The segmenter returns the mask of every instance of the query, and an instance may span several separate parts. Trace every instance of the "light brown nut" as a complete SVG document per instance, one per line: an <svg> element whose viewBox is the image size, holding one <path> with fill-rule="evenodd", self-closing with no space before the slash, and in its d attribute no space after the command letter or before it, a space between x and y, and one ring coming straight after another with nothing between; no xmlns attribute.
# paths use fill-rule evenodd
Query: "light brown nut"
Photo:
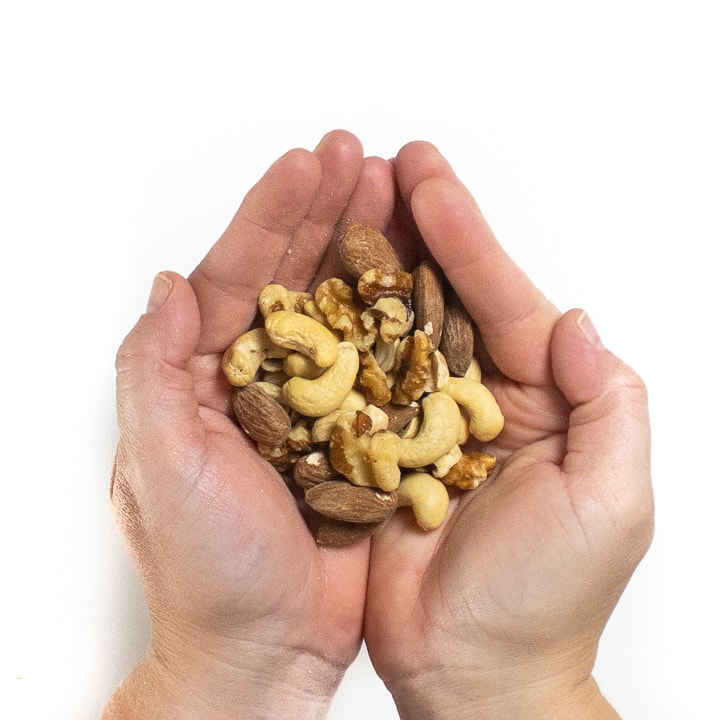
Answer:
<svg viewBox="0 0 720 720"><path fill-rule="evenodd" d="M257 442L262 442L269 446L278 446L283 444L291 431L291 421L288 413L280 403L260 387L252 383L242 387L234 387L232 394L232 404L235 417L247 435Z"/></svg>
<svg viewBox="0 0 720 720"><path fill-rule="evenodd" d="M307 488L325 482L342 479L342 476L332 467L326 454L320 451L315 451L299 457L293 468L293 478L296 484L302 488Z"/></svg>
<svg viewBox="0 0 720 720"><path fill-rule="evenodd" d="M430 339L434 350L438 349L443 330L444 318L444 291L442 278L440 272L432 262L424 261L415 268L412 275L414 282L412 300L415 317L415 324L416 328L424 331Z"/></svg>
<svg viewBox="0 0 720 720"><path fill-rule="evenodd" d="M391 398L391 390L388 384L387 375L380 367L373 353L369 351L364 351L359 354L360 366L360 371L358 375L358 384L364 391L368 402L378 406L384 405L390 402Z"/></svg>
<svg viewBox="0 0 720 720"><path fill-rule="evenodd" d="M483 384L472 379L463 377L451 377L442 391L454 399L456 403L462 407L469 419L469 431L471 435L481 442L487 442L495 438L502 431L504 424L504 417L495 398L489 389Z"/></svg>
<svg viewBox="0 0 720 720"><path fill-rule="evenodd" d="M319 285L315 293L315 304L321 310L325 317L329 327L342 332L344 340L355 344L359 351L366 351L372 347L377 335L377 330L374 318L363 317L363 308L357 303L353 289L342 280L338 278L330 278Z"/></svg>
<svg viewBox="0 0 720 720"><path fill-rule="evenodd" d="M385 297L379 299L372 307L362 313L361 318L366 326L372 321L377 321L379 325L378 333L384 342L391 343L407 334L414 326L414 314L409 302L397 297Z"/></svg>
<svg viewBox="0 0 720 720"><path fill-rule="evenodd" d="M291 352L287 357L283 359L281 368L288 378L293 377L302 377L310 379L316 379L324 372L324 368L319 367L310 357L299 352Z"/></svg>
<svg viewBox="0 0 720 720"><path fill-rule="evenodd" d="M338 249L341 260L347 272L354 278L358 278L369 269L377 268L384 272L392 273L403 270L402 263L387 239L380 231L369 226L359 223L353 223L338 239Z"/></svg>
<svg viewBox="0 0 720 720"><path fill-rule="evenodd" d="M359 360L358 351L352 343L342 342L336 345L338 352L336 362L330 367L317 379L309 379L298 377L290 378L283 386L283 394L288 403L294 410L307 417L322 417L339 408L353 388L359 367Z"/></svg>
<svg viewBox="0 0 720 720"><path fill-rule="evenodd" d="M431 387L432 375L432 344L428 336L425 332L418 330L413 334L403 339L398 348L395 360L395 382L392 387L392 399L395 404L409 404L419 399Z"/></svg>
<svg viewBox="0 0 720 720"><path fill-rule="evenodd" d="M385 272L375 266L361 275L357 281L357 291L362 300L368 305L372 306L380 299L392 297L407 301L411 299L413 291L413 274L401 271L391 273Z"/></svg>
<svg viewBox="0 0 720 720"><path fill-rule="evenodd" d="M274 344L292 351L298 351L311 358L320 367L325 368L331 366L337 360L338 352L338 341L329 329L311 317L290 311L280 310L269 314L265 319L265 330Z"/></svg>
<svg viewBox="0 0 720 720"><path fill-rule="evenodd" d="M221 363L222 369L228 381L234 386L244 386L251 382L259 371L261 365L268 357L275 358L285 357L289 351L274 344L264 328L254 328L242 334L225 350Z"/></svg>
<svg viewBox="0 0 720 720"><path fill-rule="evenodd" d="M258 299L258 307L264 318L273 312L283 310L297 312L303 312L304 304L313 297L310 293L293 291L289 290L280 284L274 283L265 286L261 292Z"/></svg>
<svg viewBox="0 0 720 720"><path fill-rule="evenodd" d="M324 516L347 522L364 523L382 522L394 512L397 504L395 496L370 487L359 487L345 481L330 481L309 487L305 491L305 499L308 505L317 512Z"/></svg>
<svg viewBox="0 0 720 720"><path fill-rule="evenodd" d="M329 456L332 466L354 485L380 488L386 491L394 491L400 480L400 470L398 464L398 447L400 440L396 434L388 431L380 431L373 434L366 432L364 426L347 418L341 418L331 432L329 444Z"/></svg>
<svg viewBox="0 0 720 720"><path fill-rule="evenodd" d="M410 468L417 468L433 464L452 449L457 443L460 431L461 415L457 403L448 395L442 392L434 392L425 396L422 401L422 407L423 415L422 424L416 436L411 439L398 438L398 463L401 467Z"/></svg>
<svg viewBox="0 0 720 720"><path fill-rule="evenodd" d="M474 332L472 320L464 306L455 292L451 287L447 286L445 291L443 331L440 340L439 348L445 357L451 374L458 377L464 376L470 365L474 352Z"/></svg>
<svg viewBox="0 0 720 720"><path fill-rule="evenodd" d="M449 496L445 485L439 480L424 472L414 472L404 475L396 492L398 506L411 506L417 523L424 530L429 531L437 528L444 522L449 506Z"/></svg>
<svg viewBox="0 0 720 720"><path fill-rule="evenodd" d="M326 517L320 516L319 522L316 533L316 541L318 545L329 547L341 547L350 545L372 536L383 526L385 522L369 523L351 523Z"/></svg>
<svg viewBox="0 0 720 720"><path fill-rule="evenodd" d="M495 468L497 462L495 456L482 452L464 453L461 457L442 478L443 483L465 490L475 489L491 475Z"/></svg>

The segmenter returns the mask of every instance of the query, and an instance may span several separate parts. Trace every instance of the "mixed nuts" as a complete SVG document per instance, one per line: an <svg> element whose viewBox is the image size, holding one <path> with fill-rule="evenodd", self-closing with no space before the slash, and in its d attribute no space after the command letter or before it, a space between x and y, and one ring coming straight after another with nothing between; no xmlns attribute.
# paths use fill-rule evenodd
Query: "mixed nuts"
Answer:
<svg viewBox="0 0 720 720"><path fill-rule="evenodd" d="M385 523L398 507L410 506L421 529L433 530L443 523L449 506L448 485L468 491L477 488L493 471L497 461L491 454L463 449L470 437L485 443L502 431L504 417L494 397L483 383L474 353L473 325L467 312L436 266L426 260L407 273L390 243L380 231L358 223L351 225L338 240L339 255L354 286L337 277L322 281L314 293L292 291L277 283L264 287L257 301L263 324L240 335L224 353L222 368L232 388L232 407L238 423L256 444L259 454L298 485L308 507L318 517L317 542L323 545L346 545L371 535Z"/></svg>

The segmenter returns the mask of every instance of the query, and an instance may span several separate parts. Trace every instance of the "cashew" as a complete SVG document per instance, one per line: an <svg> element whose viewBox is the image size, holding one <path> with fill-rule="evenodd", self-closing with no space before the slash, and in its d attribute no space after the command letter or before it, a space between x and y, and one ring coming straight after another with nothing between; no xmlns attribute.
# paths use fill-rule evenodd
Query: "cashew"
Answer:
<svg viewBox="0 0 720 720"><path fill-rule="evenodd" d="M482 442L486 442L495 438L500 432L504 425L504 418L496 400L490 391L484 384L468 378L451 377L442 391L454 399L456 403L464 408L469 415L469 430L471 435Z"/></svg>
<svg viewBox="0 0 720 720"><path fill-rule="evenodd" d="M273 312L280 310L299 312L303 310L304 303L313 297L310 293L304 292L290 291L280 284L274 283L264 287L259 296L258 301L258 307L264 318Z"/></svg>
<svg viewBox="0 0 720 720"><path fill-rule="evenodd" d="M479 363L477 359L473 356L467 369L464 376L465 378L472 379L478 382L482 381L482 371Z"/></svg>
<svg viewBox="0 0 720 720"><path fill-rule="evenodd" d="M310 379L314 379L320 376L325 370L318 366L311 358L304 354L299 352L292 352L284 359L282 368L288 377L302 377Z"/></svg>
<svg viewBox="0 0 720 720"><path fill-rule="evenodd" d="M359 365L358 351L352 343L348 342L337 343L337 359L318 379L308 379L300 377L290 378L283 387L283 394L290 406L298 412L308 417L321 417L340 407L342 403L353 388Z"/></svg>
<svg viewBox="0 0 720 720"><path fill-rule="evenodd" d="M422 529L429 531L437 528L444 522L449 506L449 495L444 483L425 472L412 472L403 476L396 491L395 490L398 506L411 506L417 523Z"/></svg>
<svg viewBox="0 0 720 720"><path fill-rule="evenodd" d="M444 392L435 392L428 395L422 400L423 419L421 427L415 437L411 439L400 439L398 446L399 453L398 462L401 467L416 468L432 464L451 450L456 444L459 436L461 422L460 411L454 399Z"/></svg>
<svg viewBox="0 0 720 720"><path fill-rule="evenodd" d="M323 416L317 418L312 427L312 440L316 443L329 441L333 430L338 422L342 419L346 418L350 421L355 414L355 411L349 410L341 407Z"/></svg>
<svg viewBox="0 0 720 720"><path fill-rule="evenodd" d="M344 417L351 419L358 411L363 410L368 406L364 394L354 389L347 394L340 407L326 415L318 418L313 425L312 430L312 436L313 442L325 442L330 439L330 435L337 422Z"/></svg>
<svg viewBox="0 0 720 720"><path fill-rule="evenodd" d="M432 474L438 478L444 478L452 468L462 457L462 449L457 443L450 451L434 462L435 468Z"/></svg>
<svg viewBox="0 0 720 720"><path fill-rule="evenodd" d="M256 328L246 332L238 337L226 350L222 360L222 369L228 380L233 386L244 386L251 382L257 373L261 365L268 357L279 358L287 355L287 350L274 344L264 328Z"/></svg>
<svg viewBox="0 0 720 720"><path fill-rule="evenodd" d="M270 339L276 344L284 348L300 352L312 358L319 367L329 367L334 364L338 356L338 344L337 340L330 330L311 317L290 311L281 310L269 314L265 319L265 328Z"/></svg>

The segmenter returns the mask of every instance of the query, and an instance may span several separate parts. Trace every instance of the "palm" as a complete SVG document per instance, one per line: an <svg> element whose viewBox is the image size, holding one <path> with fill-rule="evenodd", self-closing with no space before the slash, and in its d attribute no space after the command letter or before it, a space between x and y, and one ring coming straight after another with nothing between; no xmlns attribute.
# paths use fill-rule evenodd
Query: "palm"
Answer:
<svg viewBox="0 0 720 720"><path fill-rule="evenodd" d="M159 623L168 607L174 610L173 622L231 639L255 639L268 647L290 646L340 665L349 663L360 645L368 561L368 546L321 552L317 547L285 482L257 453L231 419L228 388L219 369L222 351L253 321L258 293L269 282L280 282L295 290L310 287L316 275L334 271L332 253L324 255L337 226L356 218L382 227L392 211L395 191L388 162L363 159L360 144L346 132L327 135L313 154L295 150L280 159L248 194L229 227L186 282L177 275L173 327L158 344L156 327L146 332L142 320L119 354L118 398L121 435L114 477L114 503L142 572L152 608L160 609ZM138 359L150 345L165 347L162 358ZM156 380L141 369L159 366ZM127 361L136 371L125 371Z"/></svg>
<svg viewBox="0 0 720 720"><path fill-rule="evenodd" d="M472 199L434 147L421 143L407 145L394 162L401 196L412 213L426 242L478 325L492 369L484 378L507 418L504 430L489 449L501 459L496 473L484 486L455 500L445 525L429 535L412 528L410 519L397 517L373 543L366 610L365 632L370 655L381 676L389 683L444 667L496 667L506 656L508 668L569 646L580 647L590 665L598 635L648 541L648 446L645 392L635 376L607 351L598 354L578 330L579 311L561 315L501 250ZM616 409L613 418L606 400L598 400L610 378L618 385L620 394L633 397L629 407ZM618 469L604 466L604 455L616 455L621 444L627 466L620 468L633 482L620 488Z"/></svg>

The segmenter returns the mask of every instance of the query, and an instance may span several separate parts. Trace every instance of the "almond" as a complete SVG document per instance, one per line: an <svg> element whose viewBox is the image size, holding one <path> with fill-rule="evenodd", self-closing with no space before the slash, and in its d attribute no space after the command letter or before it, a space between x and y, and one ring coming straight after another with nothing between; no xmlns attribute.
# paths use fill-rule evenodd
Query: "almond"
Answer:
<svg viewBox="0 0 720 720"><path fill-rule="evenodd" d="M345 481L329 481L312 486L305 491L305 499L308 505L323 516L352 523L374 523L383 521L393 513L396 507L396 497L391 493L386 493L376 488L357 486Z"/></svg>
<svg viewBox="0 0 720 720"><path fill-rule="evenodd" d="M288 413L282 405L261 388L253 384L234 388L232 396L232 406L237 421L250 438L269 447L276 447L283 444L291 431L291 422Z"/></svg>
<svg viewBox="0 0 720 720"><path fill-rule="evenodd" d="M391 244L381 232L369 226L359 223L352 223L338 239L338 249L341 260L347 272L354 278L360 278L367 270L378 269L385 273L395 273L403 271L402 264Z"/></svg>
<svg viewBox="0 0 720 720"><path fill-rule="evenodd" d="M383 524L382 522L370 523L353 523L334 519L326 517L321 517L316 534L316 541L318 545L330 547L340 547L349 545L371 536L381 528Z"/></svg>
<svg viewBox="0 0 720 720"><path fill-rule="evenodd" d="M439 271L429 261L424 261L413 270L413 307L415 314L415 326L426 333L430 337L434 350L439 347L443 329L444 317L444 295L442 277Z"/></svg>
<svg viewBox="0 0 720 720"><path fill-rule="evenodd" d="M410 421L417 417L420 412L420 408L418 404L408 405L389 403L379 408L384 411L388 417L388 430L398 433L410 423Z"/></svg>
<svg viewBox="0 0 720 720"><path fill-rule="evenodd" d="M331 465L326 454L319 451L315 451L299 458L293 469L293 478L297 485L302 488L309 488L315 485L333 480L337 480L342 477Z"/></svg>
<svg viewBox="0 0 720 720"><path fill-rule="evenodd" d="M445 292L443 329L439 348L446 360L451 375L462 377L468 369L474 353L474 329L472 319L459 298L451 287L447 286Z"/></svg>

